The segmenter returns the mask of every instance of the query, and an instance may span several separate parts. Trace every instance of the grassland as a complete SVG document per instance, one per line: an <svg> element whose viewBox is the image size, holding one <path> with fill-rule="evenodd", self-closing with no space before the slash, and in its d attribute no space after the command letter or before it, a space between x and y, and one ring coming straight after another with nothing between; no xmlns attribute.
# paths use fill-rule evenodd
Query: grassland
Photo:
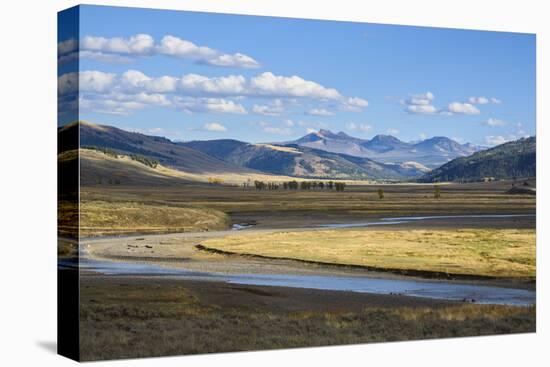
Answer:
<svg viewBox="0 0 550 367"><path fill-rule="evenodd" d="M133 233L156 233L202 231L213 229L225 229L228 225L229 219L226 214L214 209L191 207L183 205L169 205L131 201L133 202L92 201L82 200L80 208L80 235L87 236Z"/></svg>
<svg viewBox="0 0 550 367"><path fill-rule="evenodd" d="M536 198L530 195L508 195L504 194L511 186L512 182L490 182L470 184L450 184L441 186L441 198L434 199L434 185L360 185L348 186L344 192L336 192L332 190L289 190L259 191L252 188L247 189L214 185L194 185L190 184L173 187L149 187L106 185L87 186L81 188L81 198L85 201L101 201L115 204L132 202L147 204L214 209L228 214L234 222L254 220L259 226L282 227L292 227L329 221L334 222L385 216L420 215L478 214L535 213ZM384 198L379 200L378 189L384 190Z"/></svg>
<svg viewBox="0 0 550 367"><path fill-rule="evenodd" d="M141 357L299 347L451 337L531 332L535 330L535 308L463 304L458 305L442 301L417 299L413 297L381 296L343 292L331 292L289 288L242 286L211 282L206 288L203 282L186 282L164 279L150 280L91 277L81 279L80 321L82 360L91 360Z"/></svg>
<svg viewBox="0 0 550 367"><path fill-rule="evenodd" d="M278 258L294 259L321 263L362 266L379 269L421 271L419 272L512 278L517 277L535 277L535 230L497 229L415 230L394 230L340 229L335 230L242 234L210 239L203 242L204 247L230 253Z"/></svg>

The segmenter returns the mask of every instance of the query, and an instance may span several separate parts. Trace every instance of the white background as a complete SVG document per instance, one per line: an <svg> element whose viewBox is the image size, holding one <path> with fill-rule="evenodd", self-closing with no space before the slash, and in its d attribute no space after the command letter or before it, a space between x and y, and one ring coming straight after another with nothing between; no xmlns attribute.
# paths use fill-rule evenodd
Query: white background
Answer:
<svg viewBox="0 0 550 367"><path fill-rule="evenodd" d="M1 273L0 306L0 365L61 366L75 363L55 355L56 325L56 11L78 4L73 1L52 0L34 1L3 1L0 16L0 64L0 168L0 269ZM537 33L538 75L537 112L538 167L537 256L538 280L537 333L512 336L486 337L304 349L269 352L238 353L111 362L100 362L105 365L130 366L213 366L222 364L226 366L336 366L351 363L374 366L389 366L401 364L413 366L533 366L548 365L549 331L548 318L548 251L544 248L549 237L548 198L548 171L543 169L550 143L547 132L548 108L542 101L550 102L548 86L550 68L548 10L544 8L545 1L517 0L483 1L459 0L453 1L405 0L361 1L333 0L329 1L237 0L228 1L202 0L187 1L179 0L136 1L94 1L98 4L134 6L325 19L510 31Z"/></svg>

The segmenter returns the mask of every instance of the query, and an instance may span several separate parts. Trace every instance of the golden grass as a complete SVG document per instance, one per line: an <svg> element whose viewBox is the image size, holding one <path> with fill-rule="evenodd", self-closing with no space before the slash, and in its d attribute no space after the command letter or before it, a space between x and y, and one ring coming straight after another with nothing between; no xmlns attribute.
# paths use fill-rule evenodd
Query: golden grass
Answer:
<svg viewBox="0 0 550 367"><path fill-rule="evenodd" d="M535 231L531 229L481 229L392 231L388 230L342 229L338 230L304 231L263 234L241 234L208 240L203 243L205 247L234 253L259 255L277 258L291 258L301 260L337 264L367 266L383 269L414 270L468 275L506 277L535 277Z"/></svg>
<svg viewBox="0 0 550 367"><path fill-rule="evenodd" d="M282 146L278 146L269 144L254 144L255 146L268 148L274 150L284 152L293 153L299 155L304 153L295 148Z"/></svg>
<svg viewBox="0 0 550 367"><path fill-rule="evenodd" d="M129 233L158 233L215 230L226 229L230 223L227 215L219 211L211 209L176 206L171 206L163 204L128 202L82 201L80 208L80 232L81 236Z"/></svg>

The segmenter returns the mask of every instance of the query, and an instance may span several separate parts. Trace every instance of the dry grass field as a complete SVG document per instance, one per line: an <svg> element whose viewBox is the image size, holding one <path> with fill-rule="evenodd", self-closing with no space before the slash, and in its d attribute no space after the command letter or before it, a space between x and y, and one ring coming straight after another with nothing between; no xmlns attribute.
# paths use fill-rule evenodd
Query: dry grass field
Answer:
<svg viewBox="0 0 550 367"><path fill-rule="evenodd" d="M166 279L130 279L88 277L81 280L81 351L83 360L147 357L184 354L207 353L362 343L531 332L535 330L535 308L466 304L452 304L448 302L407 297L360 294L348 292L330 292L302 289L244 286L212 282L185 282Z"/></svg>
<svg viewBox="0 0 550 367"><path fill-rule="evenodd" d="M123 202L89 201L83 200L80 207L80 236L93 236L114 234L180 232L201 231L213 229L224 229L228 226L229 220L227 215L217 210L213 209L179 206L172 206L161 204L137 202Z"/></svg>
<svg viewBox="0 0 550 367"><path fill-rule="evenodd" d="M207 240L202 243L207 248L236 254L255 255L276 258L294 259L314 262L371 267L384 270L410 270L440 273L511 278L518 277L535 278L535 231L530 229L521 230L511 229L467 229L445 230L393 230L339 229L335 230L285 232L262 234L249 234L245 233Z"/></svg>

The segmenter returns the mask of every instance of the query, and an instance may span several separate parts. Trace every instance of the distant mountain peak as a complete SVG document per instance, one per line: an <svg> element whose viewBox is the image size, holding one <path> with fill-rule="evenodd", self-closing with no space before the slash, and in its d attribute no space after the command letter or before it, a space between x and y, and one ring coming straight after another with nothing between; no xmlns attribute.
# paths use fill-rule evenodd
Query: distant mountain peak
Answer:
<svg viewBox="0 0 550 367"><path fill-rule="evenodd" d="M331 138L336 136L338 136L331 131L326 129L320 129L318 133L318 135L319 135L326 138Z"/></svg>
<svg viewBox="0 0 550 367"><path fill-rule="evenodd" d="M370 139L372 140L370 141L376 141L395 142L402 142L401 140L391 135L379 134Z"/></svg>

